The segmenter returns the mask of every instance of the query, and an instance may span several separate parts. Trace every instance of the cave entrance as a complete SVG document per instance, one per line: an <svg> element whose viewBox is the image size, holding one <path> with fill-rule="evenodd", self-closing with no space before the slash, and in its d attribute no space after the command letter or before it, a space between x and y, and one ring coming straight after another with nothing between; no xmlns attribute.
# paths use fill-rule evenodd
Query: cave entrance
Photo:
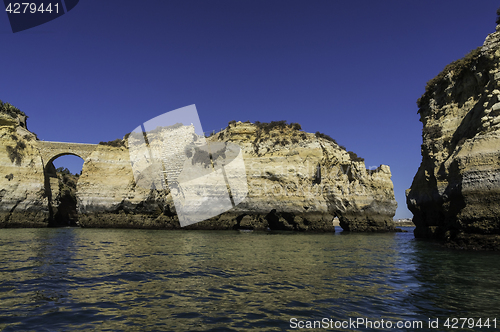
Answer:
<svg viewBox="0 0 500 332"><path fill-rule="evenodd" d="M49 202L49 227L58 227L77 226L78 217L77 206L77 183L81 174L82 168L84 161L81 157L71 154L57 155L49 161L45 167L45 186L46 192Z"/></svg>

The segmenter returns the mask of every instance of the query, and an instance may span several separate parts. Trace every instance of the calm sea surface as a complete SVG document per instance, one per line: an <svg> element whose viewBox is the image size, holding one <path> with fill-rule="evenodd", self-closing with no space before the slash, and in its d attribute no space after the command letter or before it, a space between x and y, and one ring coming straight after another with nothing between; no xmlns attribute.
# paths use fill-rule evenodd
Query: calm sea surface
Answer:
<svg viewBox="0 0 500 332"><path fill-rule="evenodd" d="M484 252L462 252L445 249L435 243L415 240L412 232L387 234L320 234L219 231L168 231L60 228L56 229L0 229L0 331L277 331L296 330L315 321L329 322L328 329L317 327L313 330L392 330L418 330L414 328L396 328L398 320L407 324L422 321L424 330L440 331L494 331L493 319L497 319L500 330L500 254ZM376 322L393 322L392 329L362 326L341 328L338 324L360 318ZM480 317L483 323L489 318L490 328L469 327L461 321L451 330L443 326L447 318L473 318L475 326ZM429 320L438 321L439 329L428 329Z"/></svg>

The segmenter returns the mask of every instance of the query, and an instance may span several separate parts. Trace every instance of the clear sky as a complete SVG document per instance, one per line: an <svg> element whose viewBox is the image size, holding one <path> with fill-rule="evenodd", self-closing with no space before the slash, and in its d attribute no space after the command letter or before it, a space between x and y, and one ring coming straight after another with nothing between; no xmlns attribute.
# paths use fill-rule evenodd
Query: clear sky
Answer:
<svg viewBox="0 0 500 332"><path fill-rule="evenodd" d="M305 131L326 133L365 159L366 167L390 164L398 205L397 218L412 217L406 206L404 191L409 188L420 163L421 125L417 111L416 101L424 91L426 83L450 63L482 44L487 34L494 32L498 1L426 0L372 0L368 1L306 0L82 0L73 10L49 23L13 34L6 14L0 14L1 61L0 66L0 99L19 108L29 116L28 128L44 140L95 143L121 138L142 123L165 112L196 103L204 131L219 130L232 120L268 121L281 120L300 123ZM67 166L75 173L83 162L59 158L57 166Z"/></svg>

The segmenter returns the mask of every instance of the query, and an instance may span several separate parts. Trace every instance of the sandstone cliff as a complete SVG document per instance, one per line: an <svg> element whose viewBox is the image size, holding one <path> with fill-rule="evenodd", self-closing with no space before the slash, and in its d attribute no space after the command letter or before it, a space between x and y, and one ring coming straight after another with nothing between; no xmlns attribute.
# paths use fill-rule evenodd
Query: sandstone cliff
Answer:
<svg viewBox="0 0 500 332"><path fill-rule="evenodd" d="M285 125L278 122L276 125L266 124L234 123L211 139L235 142L242 148L248 176L249 192L247 199L234 209L234 213L241 215L248 214L247 223L256 226L261 217L279 227L290 229L332 229L332 216L337 216L343 229L349 231L385 231L395 229L392 221L397 205L394 198L390 169L385 164L374 170L367 170L362 159L340 147L335 141L326 135L306 133L300 130L298 125Z"/></svg>
<svg viewBox="0 0 500 332"><path fill-rule="evenodd" d="M0 102L0 219L0 227L44 227L48 225L49 216L48 199L45 193L44 180L44 171L41 157L36 147L36 136L28 131L26 127L26 115L13 106Z"/></svg>
<svg viewBox="0 0 500 332"><path fill-rule="evenodd" d="M396 208L389 166L383 165L373 170L367 170L363 160L339 145L327 135L302 132L298 124L287 124L283 121L269 123L244 123L232 121L226 129L208 138L209 144L227 146L231 141L239 146L245 171L237 177L244 177L245 187L244 195L237 196L237 192L232 187L232 203L242 203L222 214L187 227L193 229L236 229L241 228L310 231L334 231L334 220L337 216L344 231L394 231L393 217ZM134 138L127 136L123 139L97 145L39 141L34 134L27 130L25 114L8 104L0 103L0 227L41 227L79 224L83 227L118 227L174 229L180 227L172 194L168 188L164 190L161 185L143 186L134 175L130 159L129 140ZM85 160L80 178L56 173L51 160L65 154L79 155ZM217 156L203 161L203 151L194 146L187 160L192 175L199 177L220 161ZM216 183L207 181L203 186L190 188L205 197L217 196ZM228 173L228 180L233 183L241 180ZM187 175L184 171L169 180ZM76 202L74 189L76 180Z"/></svg>
<svg viewBox="0 0 500 332"><path fill-rule="evenodd" d="M344 230L357 231L390 231L395 229L392 220L396 208L389 166L383 165L374 170L367 170L362 159L346 151L326 135L305 133L296 125L287 125L283 122L268 124L259 124L232 122L226 129L210 137L208 142L234 142L241 147L246 168L249 194L247 198L233 209L221 215L188 227L194 229L232 229L239 228L323 231L334 231L333 218L337 215ZM80 217L78 222L85 227L132 227L179 228L171 195L168 190L147 189L136 185L130 165L128 152L125 146L108 146L100 145L85 162L78 185L78 193Z"/></svg>
<svg viewBox="0 0 500 332"><path fill-rule="evenodd" d="M83 227L108 227L131 228L179 228L178 221L173 213L169 211L169 205L166 199L168 191L147 189L135 185L128 149L124 146L99 145L83 165L82 172L77 185L77 192L79 219L78 224Z"/></svg>
<svg viewBox="0 0 500 332"><path fill-rule="evenodd" d="M50 170L51 192L51 198L52 218L50 224L52 226L76 226L78 219L76 189L76 185L80 176L71 174L68 169L60 169L54 170L51 163L46 169L46 173Z"/></svg>
<svg viewBox="0 0 500 332"><path fill-rule="evenodd" d="M407 205L414 215L413 221L416 225L415 236L422 238L434 238L446 241L450 246L466 248L489 249L500 249L500 77L499 66L500 60L500 25L496 32L489 35L486 39L483 46L473 51L464 58L449 65L434 79L428 83L425 94L418 101L420 120L423 124L422 162L411 187L407 192Z"/></svg>

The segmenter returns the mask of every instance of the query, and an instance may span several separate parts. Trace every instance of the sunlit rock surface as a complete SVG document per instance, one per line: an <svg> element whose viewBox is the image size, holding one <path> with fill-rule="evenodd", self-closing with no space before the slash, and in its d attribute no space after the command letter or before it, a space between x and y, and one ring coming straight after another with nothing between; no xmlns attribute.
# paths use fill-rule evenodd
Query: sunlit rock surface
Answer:
<svg viewBox="0 0 500 332"><path fill-rule="evenodd" d="M178 160L182 167L173 167L175 162L147 164L147 160L133 158L141 169L150 169L134 176L129 143L138 138L128 135L124 139L93 146L86 145L82 172L76 186L77 218L65 207L60 207L66 188L55 171L46 151L51 142L41 142L27 130L24 112L0 112L0 167L2 176L0 180L0 227L48 226L53 224L54 218L63 212L82 227L119 227L173 229L181 228L172 194L182 195L185 209L199 212L228 189L229 199L217 201L213 207L214 211L223 207L228 211L187 227L193 229L235 229L317 231L334 231L334 217L338 218L343 229L349 231L394 231L393 218L396 206L389 167L384 165L372 170L366 169L363 159L347 151L327 135L302 132L299 125L280 122L251 124L232 121L227 128L206 139L211 150L211 158L199 142L185 149L186 156ZM58 155L62 153L63 144L58 144ZM78 154L74 144L72 154ZM182 130L192 130L187 126Z"/></svg>
<svg viewBox="0 0 500 332"><path fill-rule="evenodd" d="M473 51L463 59L451 64L437 77L429 82L425 93L419 101L420 120L423 124L422 162L410 188L407 192L407 205L414 215L413 221L416 225L415 236L422 238L433 238L444 240L449 246L476 249L500 249L500 79L499 64L500 57L499 42L500 34L498 30L487 37L483 46Z"/></svg>
<svg viewBox="0 0 500 332"><path fill-rule="evenodd" d="M0 115L0 227L44 227L48 224L49 214L48 199L45 191L43 166L41 157L36 146L36 136L28 131L26 127L26 115L8 104L3 104Z"/></svg>

